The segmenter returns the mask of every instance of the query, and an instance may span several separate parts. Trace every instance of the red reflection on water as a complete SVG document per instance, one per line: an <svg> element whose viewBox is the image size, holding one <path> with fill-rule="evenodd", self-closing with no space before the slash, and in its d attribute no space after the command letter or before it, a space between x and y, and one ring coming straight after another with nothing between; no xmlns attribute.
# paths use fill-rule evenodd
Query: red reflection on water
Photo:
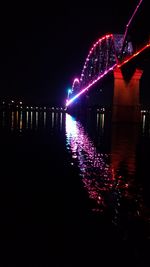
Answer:
<svg viewBox="0 0 150 267"><path fill-rule="evenodd" d="M80 174L82 177L82 181L91 199L95 200L97 208L101 211L107 206L107 196L108 192L112 191L114 187L120 187L121 183L120 184L119 178L117 184L114 175L114 171L110 163L110 155L108 154L99 153L93 143L84 129L80 122L76 121L74 118L67 114L66 115L66 128L67 146L69 150L70 150L72 154L72 158L78 160L78 165L80 169Z"/></svg>
<svg viewBox="0 0 150 267"><path fill-rule="evenodd" d="M112 146L110 154L100 153L80 122L75 120L72 116L66 114L66 140L67 148L72 156L72 164L76 164L79 168L84 188L87 190L89 197L92 201L92 211L102 212L108 210L111 212L113 224L118 224L118 220L120 220L120 209L122 208L130 216L139 216L142 214L143 204L142 195L139 189L135 185L134 181L135 169L135 157L136 139L134 131L129 131L127 135L125 132L121 136L121 131L118 131L119 137L116 133L116 129L112 129ZM99 131L103 131L103 129L99 129ZM130 139L128 135L128 134L130 134ZM138 132L137 129L134 130Z"/></svg>

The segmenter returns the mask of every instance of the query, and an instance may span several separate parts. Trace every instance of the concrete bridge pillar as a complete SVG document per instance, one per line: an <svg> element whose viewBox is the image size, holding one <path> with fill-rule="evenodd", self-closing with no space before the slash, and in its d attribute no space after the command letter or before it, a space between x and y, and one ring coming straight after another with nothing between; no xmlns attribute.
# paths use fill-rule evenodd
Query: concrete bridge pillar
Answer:
<svg viewBox="0 0 150 267"><path fill-rule="evenodd" d="M129 81L125 79L121 69L117 68L114 72L114 87L113 104L113 108L112 121L115 122L139 122L140 118L140 111L139 92L139 84L141 76L143 72L142 70L136 69L133 74Z"/></svg>

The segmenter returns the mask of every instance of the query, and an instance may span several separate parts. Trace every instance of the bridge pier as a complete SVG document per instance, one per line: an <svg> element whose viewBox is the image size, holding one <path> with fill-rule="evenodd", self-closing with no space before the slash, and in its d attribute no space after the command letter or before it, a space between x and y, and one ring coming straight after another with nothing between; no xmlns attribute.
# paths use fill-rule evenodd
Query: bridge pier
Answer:
<svg viewBox="0 0 150 267"><path fill-rule="evenodd" d="M139 90L139 85L140 81L143 71L138 69L135 70L130 80L126 80L121 69L119 68L118 68L114 70L114 92L113 99L112 118L112 122L129 122L134 123L139 122L140 118L140 111Z"/></svg>

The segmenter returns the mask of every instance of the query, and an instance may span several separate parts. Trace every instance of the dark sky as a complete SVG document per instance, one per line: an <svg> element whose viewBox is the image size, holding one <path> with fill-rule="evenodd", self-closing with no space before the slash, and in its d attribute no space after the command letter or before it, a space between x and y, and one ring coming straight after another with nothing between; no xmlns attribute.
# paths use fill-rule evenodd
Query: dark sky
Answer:
<svg viewBox="0 0 150 267"><path fill-rule="evenodd" d="M42 2L33 6L29 3L20 1L20 4L13 4L1 7L0 18L0 31L1 35L0 48L0 97L7 97L20 98L26 101L40 103L54 103L59 104L63 103L67 89L71 84L74 77L79 76L89 49L94 41L106 33L110 32L119 33L123 33L125 29L125 25L128 21L138 1L136 0L125 0L120 2L107 0L103 1L100 0L82 3L70 1L70 5L64 3L60 5L60 2L53 3L53 6L41 4ZM141 7L136 16L130 30L134 39L140 40L148 36L149 28L149 15L148 2L143 0Z"/></svg>

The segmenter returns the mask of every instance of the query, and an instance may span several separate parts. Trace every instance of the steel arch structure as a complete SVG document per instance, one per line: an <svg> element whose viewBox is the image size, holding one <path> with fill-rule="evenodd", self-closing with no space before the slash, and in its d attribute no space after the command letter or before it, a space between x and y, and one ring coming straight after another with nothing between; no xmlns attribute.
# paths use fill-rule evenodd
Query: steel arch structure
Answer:
<svg viewBox="0 0 150 267"><path fill-rule="evenodd" d="M81 75L80 80L80 85L83 89L83 87L87 87L89 83L93 83L94 81L98 79L99 76L110 68L114 66L117 62L116 54L115 49L113 36L114 35L110 34L101 38L95 43L93 45L89 52L84 64Z"/></svg>
<svg viewBox="0 0 150 267"><path fill-rule="evenodd" d="M70 105L74 100L84 92L87 90L99 80L109 72L113 70L117 65L119 61L119 57L122 46L123 39L123 35L119 35L107 34L101 38L98 39L92 46L87 56L84 64L83 67L80 78L75 78L72 85L72 91L71 89L72 94L70 99L67 99L67 101L66 106ZM132 54L132 46L128 44L127 44L124 49L124 54Z"/></svg>
<svg viewBox="0 0 150 267"><path fill-rule="evenodd" d="M95 84L110 72L114 70L115 68L119 68L138 55L144 50L150 47L150 41L140 49L134 53L133 52L132 42L127 42L122 52L122 47L124 39L123 40L123 35L119 34L107 34L94 43L90 50L86 59L79 79L75 78L72 85L72 92L70 96L66 101L66 108L72 104L76 99L86 92Z"/></svg>
<svg viewBox="0 0 150 267"><path fill-rule="evenodd" d="M144 46L140 50L133 53L132 43L127 41L127 35L129 27L141 4L144 0L139 0L139 2L135 9L126 26L124 34L107 34L101 38L98 39L92 46L87 56L81 72L80 78L75 78L73 82L72 87L71 94L68 94L68 97L66 101L66 108L72 104L75 100L91 88L95 84L100 80L106 75L117 67L120 67L136 56L148 47L150 47L150 41Z"/></svg>

